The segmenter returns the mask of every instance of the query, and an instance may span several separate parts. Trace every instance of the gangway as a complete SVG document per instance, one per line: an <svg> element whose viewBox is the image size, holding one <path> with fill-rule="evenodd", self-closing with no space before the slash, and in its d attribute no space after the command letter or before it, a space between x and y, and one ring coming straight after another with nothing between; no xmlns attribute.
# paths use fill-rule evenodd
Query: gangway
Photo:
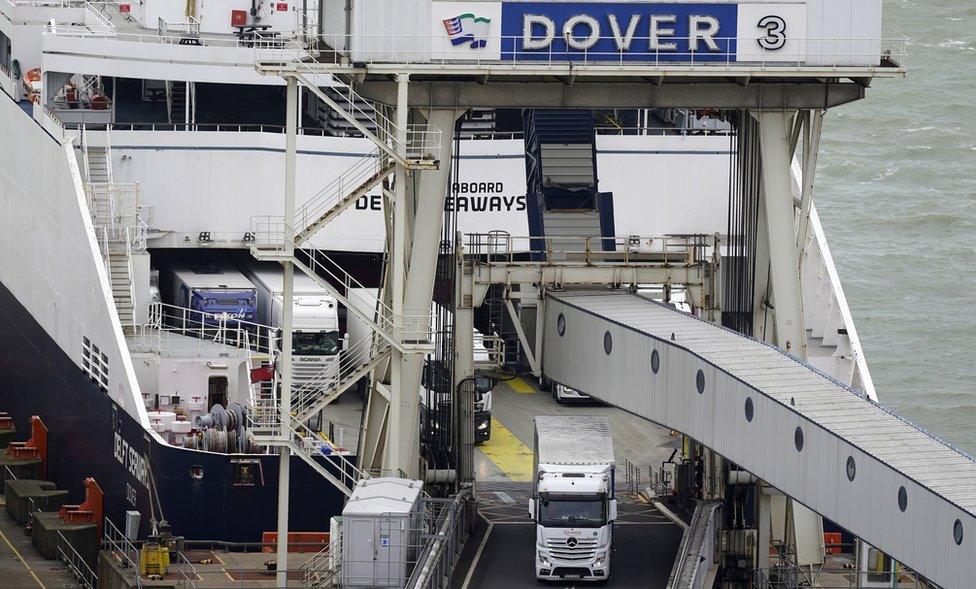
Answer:
<svg viewBox="0 0 976 589"><path fill-rule="evenodd" d="M549 291L545 307L544 367L548 378L654 422L684 433L943 587L966 587L976 575L976 546L971 537L976 529L976 460L855 391L772 346L628 291Z"/></svg>

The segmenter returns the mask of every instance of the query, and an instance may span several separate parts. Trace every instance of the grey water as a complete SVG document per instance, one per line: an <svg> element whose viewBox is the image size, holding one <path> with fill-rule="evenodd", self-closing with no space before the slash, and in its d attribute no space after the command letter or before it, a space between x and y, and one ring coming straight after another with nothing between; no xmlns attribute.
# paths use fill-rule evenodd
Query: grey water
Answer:
<svg viewBox="0 0 976 589"><path fill-rule="evenodd" d="M885 25L909 36L908 55L900 60L908 68L908 79L877 81L867 91L867 100L834 109L826 116L817 177L817 207L848 299L880 401L934 433L976 456L976 0L894 0L885 2Z"/></svg>

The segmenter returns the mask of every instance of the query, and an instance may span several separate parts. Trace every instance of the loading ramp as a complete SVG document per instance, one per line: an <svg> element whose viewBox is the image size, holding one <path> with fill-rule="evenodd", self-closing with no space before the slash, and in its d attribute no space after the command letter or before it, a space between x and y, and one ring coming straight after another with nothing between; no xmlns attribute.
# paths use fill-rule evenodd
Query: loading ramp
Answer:
<svg viewBox="0 0 976 589"><path fill-rule="evenodd" d="M544 367L548 378L664 426L684 433L944 587L968 587L976 574L976 460L779 349L627 291L590 291L549 292L545 307Z"/></svg>

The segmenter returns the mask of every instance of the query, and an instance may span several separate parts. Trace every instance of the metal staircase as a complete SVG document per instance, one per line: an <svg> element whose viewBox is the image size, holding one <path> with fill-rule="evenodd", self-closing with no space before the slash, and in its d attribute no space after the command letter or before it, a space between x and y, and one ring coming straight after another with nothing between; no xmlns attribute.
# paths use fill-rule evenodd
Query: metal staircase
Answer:
<svg viewBox="0 0 976 589"><path fill-rule="evenodd" d="M302 228L296 236L296 245L304 243L328 223L385 179L395 170L396 162L377 149L355 163L350 168L320 191L296 211L296 226Z"/></svg>
<svg viewBox="0 0 976 589"><path fill-rule="evenodd" d="M329 365L292 393L292 413L298 421L305 422L355 384L381 362L389 358L390 346L384 341L376 342L374 337L368 335L349 348L339 353L337 365Z"/></svg>
<svg viewBox="0 0 976 589"><path fill-rule="evenodd" d="M369 477L368 473L361 471L348 459L337 452L335 446L323 435L314 431L293 418L283 416L276 398L256 400L248 417L250 421L248 429L253 433L257 442L268 446L285 447L312 467L318 473L333 484L347 496L351 495L353 489L358 481Z"/></svg>
<svg viewBox="0 0 976 589"><path fill-rule="evenodd" d="M89 145L86 128L82 127L81 132L82 157L87 181L85 186L89 209L109 279L114 301L123 330L127 333L131 331L136 319L135 299L132 260L133 247L144 249L147 227L138 216L138 186L133 184L118 184L113 181L110 126L104 132L104 144L98 147Z"/></svg>
<svg viewBox="0 0 976 589"><path fill-rule="evenodd" d="M349 496L357 481L368 476L339 454L331 443L306 427L303 423L390 357L392 349L408 352L432 350L430 309L410 310L397 314L325 253L311 248L300 249L318 232L355 202L390 176L398 166L410 170L439 168L440 163L434 156L440 149L440 130L425 124L399 128L394 121L348 86L337 85L338 80L309 66L315 57L303 49L292 57L298 81L329 107L354 130L372 141L375 148L296 210L294 226L286 225L284 216L255 218L251 221L255 240L250 250L257 259L289 262L312 278L351 312L371 326L375 335L366 337L341 353L338 363L327 367L303 386L292 391L290 410L285 414L277 397L277 386L272 394L256 400L252 413L252 431L259 442L271 445L286 446ZM358 305L351 300L352 290L357 290ZM331 466L320 457L330 453ZM366 302L372 312L364 310L362 302Z"/></svg>
<svg viewBox="0 0 976 589"><path fill-rule="evenodd" d="M165 81L168 120L170 124L191 123L195 120L195 83L191 82Z"/></svg>

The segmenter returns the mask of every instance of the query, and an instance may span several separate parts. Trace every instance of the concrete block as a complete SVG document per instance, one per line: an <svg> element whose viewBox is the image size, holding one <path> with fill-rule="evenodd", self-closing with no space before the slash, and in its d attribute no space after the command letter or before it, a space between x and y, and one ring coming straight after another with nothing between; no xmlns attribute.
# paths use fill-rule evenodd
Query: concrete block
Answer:
<svg viewBox="0 0 976 589"><path fill-rule="evenodd" d="M57 511L61 505L68 501L69 495L67 491L57 489L54 483L34 479L16 480L5 481L5 496L6 510L13 520L19 525L24 525L28 522L32 500L35 507L43 511Z"/></svg>
<svg viewBox="0 0 976 589"><path fill-rule="evenodd" d="M62 534L75 550L93 569L97 565L98 549L99 551L97 526L93 523L78 524L63 522L55 512L34 512L32 516L32 543L45 559L56 559L58 554L58 531Z"/></svg>

